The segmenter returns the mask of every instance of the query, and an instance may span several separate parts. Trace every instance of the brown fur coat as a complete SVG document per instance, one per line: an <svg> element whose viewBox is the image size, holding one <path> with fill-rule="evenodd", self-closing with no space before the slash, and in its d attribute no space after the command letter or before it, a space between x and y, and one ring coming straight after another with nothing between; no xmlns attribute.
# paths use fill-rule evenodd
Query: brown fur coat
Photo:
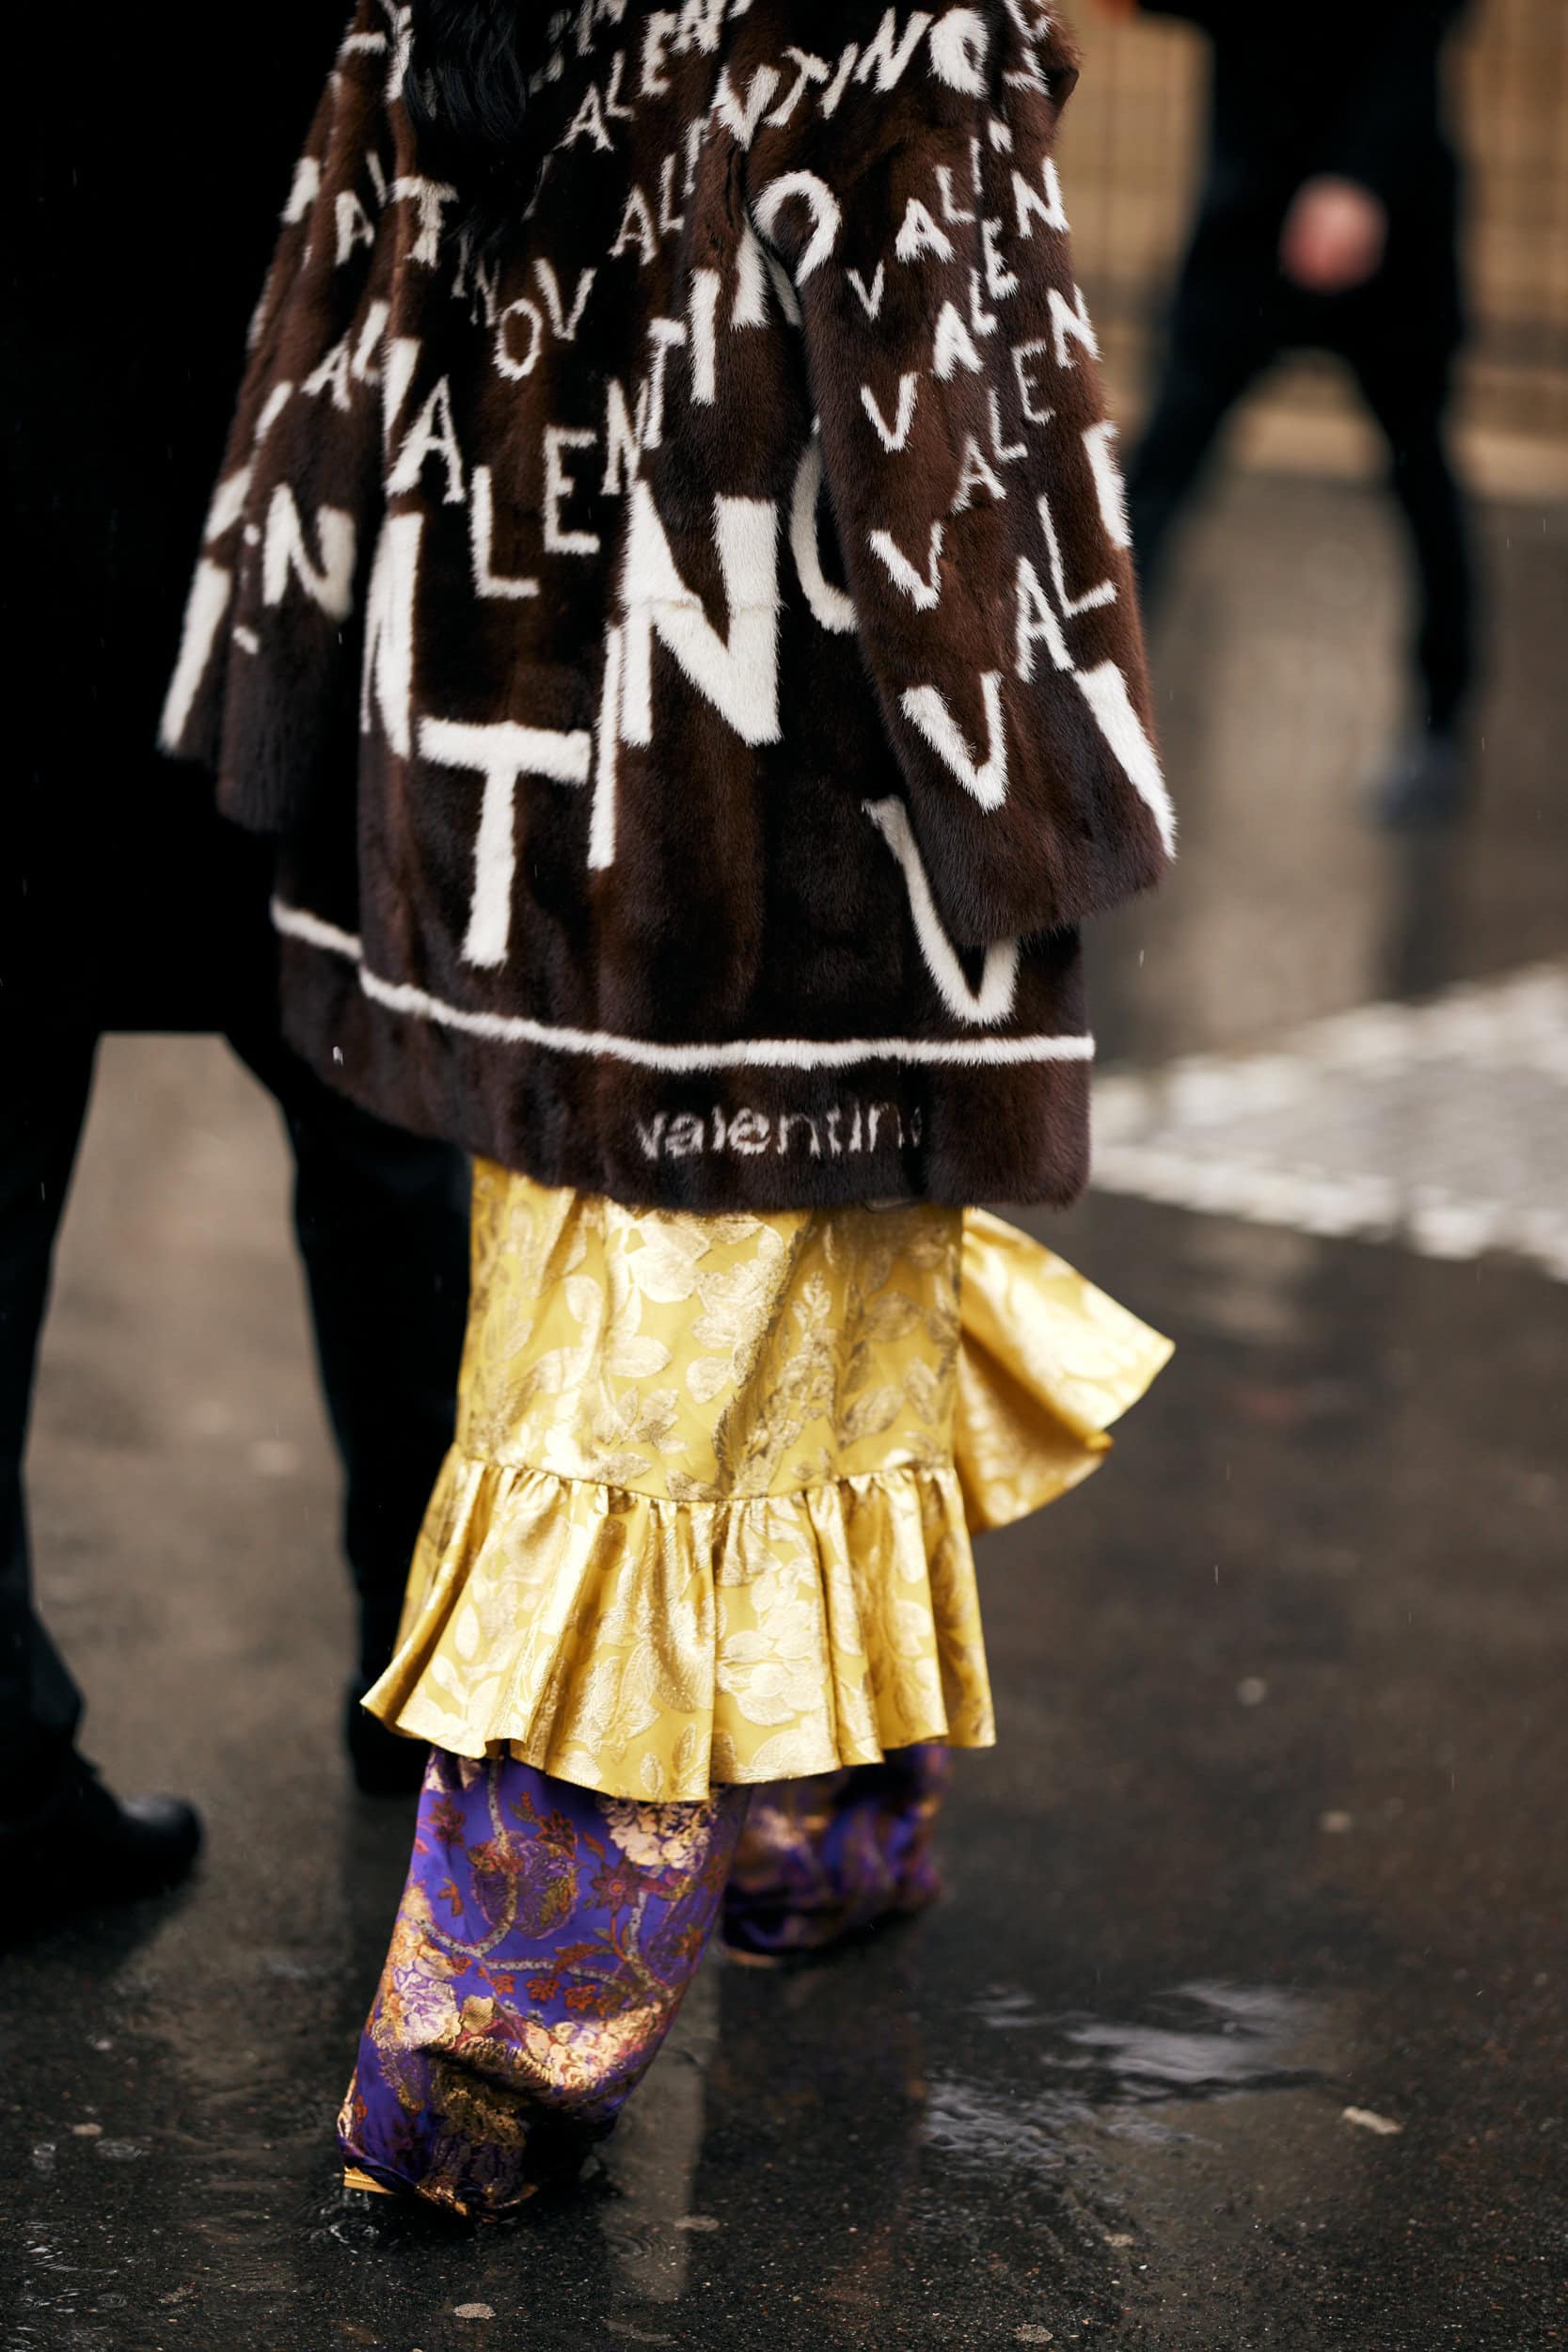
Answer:
<svg viewBox="0 0 1568 2352"><path fill-rule="evenodd" d="M277 836L289 1028L314 1066L375 1109L554 1182L639 1201L723 1211L895 1197L1068 1200L1085 1177L1088 1061L1077 925L1160 877L1173 832L1155 752L1112 431L1102 419L1093 333L1074 279L1051 142L1077 67L1054 10L1026 0L913 8L863 0L589 0L564 12L532 117L543 174L529 214L493 254L472 250L452 191L421 176L399 99L400 14L388 0L362 0L291 197L165 718L167 744L215 768L229 813Z"/></svg>

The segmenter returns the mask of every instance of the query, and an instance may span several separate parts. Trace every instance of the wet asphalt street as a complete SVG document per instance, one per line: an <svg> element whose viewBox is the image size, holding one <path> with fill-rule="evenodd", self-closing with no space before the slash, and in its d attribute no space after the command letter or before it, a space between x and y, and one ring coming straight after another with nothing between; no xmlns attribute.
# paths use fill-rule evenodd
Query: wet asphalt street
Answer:
<svg viewBox="0 0 1568 2352"><path fill-rule="evenodd" d="M1107 1056L1138 1073L1290 1038L1275 1076L1310 1079L1322 1017L1468 982L1470 1013L1399 1072L1401 1114L1336 1143L1355 1179L1409 1196L1414 1242L1339 1237L1283 1139L1244 1216L1205 1215L1158 1153L1049 1235L1180 1346L1102 1477L982 1555L1003 1745L963 1763L945 1842L951 1900L932 1917L822 1968L782 1978L710 1966L601 2173L579 2197L479 2237L337 2207L331 2126L401 1882L408 1814L351 1796L335 1740L350 1616L334 1543L335 1491L286 1228L285 1161L265 1104L210 1042L133 1040L109 1048L64 1255L34 1447L36 1534L47 1608L91 1698L90 1746L117 1785L187 1790L208 1816L209 1859L183 1897L63 1930L0 1962L0 2352L582 2352L649 2344L722 2352L1108 2345L1202 2352L1531 2352L1568 2342L1568 1281L1551 1275L1550 1199L1560 1199L1568 1054L1487 1052L1487 1162L1476 1161L1473 1083L1489 988L1568 954L1564 517L1497 508L1488 519L1500 641L1477 819L1456 844L1399 849L1367 832L1354 797L1393 718L1394 555L1365 494L1243 481L1196 546L1161 666L1187 854L1170 893L1115 923L1099 951ZM1513 1186L1546 1203L1536 1261L1496 1248Z"/></svg>

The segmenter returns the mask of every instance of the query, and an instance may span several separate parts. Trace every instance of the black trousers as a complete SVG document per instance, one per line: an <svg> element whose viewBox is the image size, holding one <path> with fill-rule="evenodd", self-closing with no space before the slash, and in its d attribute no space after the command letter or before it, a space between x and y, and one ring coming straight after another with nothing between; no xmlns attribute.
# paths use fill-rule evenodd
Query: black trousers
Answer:
<svg viewBox="0 0 1568 2352"><path fill-rule="evenodd" d="M1447 437L1452 359L1426 335L1414 331L1408 340L1382 336L1338 341L1390 452L1390 486L1404 519L1413 562L1418 612L1412 653L1426 724L1438 731L1452 728L1462 716L1475 675L1475 594L1465 504L1449 458ZM1243 394L1291 342L1309 341L1266 303L1259 307L1257 285L1204 284L1193 270L1178 302L1168 359L1145 435L1130 469L1128 502L1145 600L1152 609L1163 582L1169 532L1196 487L1220 429Z"/></svg>
<svg viewBox="0 0 1568 2352"><path fill-rule="evenodd" d="M295 1156L295 1229L310 1295L321 1375L346 1481L345 1548L360 1600L360 1676L371 1679L390 1655L409 1561L431 1488L451 1437L468 1286L467 1169L454 1151L400 1134L331 1091L267 1027L230 1034L229 1043L275 1097ZM24 1476L25 1438L54 1248L87 1106L98 1040L91 1030L51 1030L0 1039L0 1827L18 1824L46 1805L71 1757L82 1710L81 1694L34 1608Z"/></svg>

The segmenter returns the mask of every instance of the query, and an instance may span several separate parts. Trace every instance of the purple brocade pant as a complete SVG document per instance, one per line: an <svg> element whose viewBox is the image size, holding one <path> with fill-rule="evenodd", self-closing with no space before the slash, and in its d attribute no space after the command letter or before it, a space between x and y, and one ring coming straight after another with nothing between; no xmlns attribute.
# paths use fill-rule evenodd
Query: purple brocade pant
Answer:
<svg viewBox="0 0 1568 2352"><path fill-rule="evenodd" d="M724 1940L738 1955L773 1958L814 1954L881 1919L924 1909L939 1891L929 1846L951 1768L947 1751L930 1746L901 1751L882 1764L761 1789L723 1788L705 1804L648 1805L584 1790L510 1759L473 1763L436 1749L424 1784L408 1880L338 2130L345 2160L380 2185L474 2216L496 2217L520 2205L547 2179L574 2173L593 2142L605 2137L658 2051L722 1913Z"/></svg>
<svg viewBox="0 0 1568 2352"><path fill-rule="evenodd" d="M727 1946L740 1955L800 1957L821 1951L888 1918L925 1910L942 1892L931 1851L936 1822L951 1779L951 1754L944 1746L924 1745L891 1754L882 1764L756 1789L734 1858L723 1901L723 1932Z"/></svg>

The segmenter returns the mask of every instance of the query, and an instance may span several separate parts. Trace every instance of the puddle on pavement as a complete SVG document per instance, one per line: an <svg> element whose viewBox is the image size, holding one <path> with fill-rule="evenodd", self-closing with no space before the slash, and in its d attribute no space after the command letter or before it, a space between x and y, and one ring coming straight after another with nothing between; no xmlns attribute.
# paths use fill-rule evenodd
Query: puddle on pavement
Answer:
<svg viewBox="0 0 1568 2352"><path fill-rule="evenodd" d="M928 2146L963 2164L1053 2172L1070 2162L1073 2144L1092 2123L1115 2132L1169 2134L1148 2111L1176 2103L1212 2101L1258 2092L1328 2088L1329 2077L1304 2056L1323 2036L1323 2007L1287 1990L1200 1982L1152 1999L1146 2016L1132 2020L1101 2019L1079 2012L1049 2014L1020 1989L990 1987L973 2002L971 2013L993 2032L1030 2037L1036 2046L1027 2064L1011 2052L1006 2083L938 2070L931 2078L924 2136Z"/></svg>

